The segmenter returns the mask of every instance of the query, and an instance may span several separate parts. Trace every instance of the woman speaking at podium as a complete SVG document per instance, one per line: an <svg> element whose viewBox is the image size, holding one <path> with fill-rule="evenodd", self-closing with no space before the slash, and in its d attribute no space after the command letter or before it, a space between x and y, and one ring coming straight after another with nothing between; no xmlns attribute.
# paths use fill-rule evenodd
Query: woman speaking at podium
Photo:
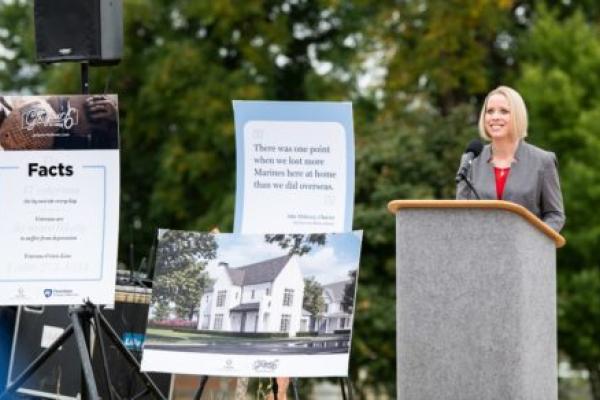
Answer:
<svg viewBox="0 0 600 400"><path fill-rule="evenodd" d="M494 200L505 200L522 205L559 233L565 222L565 217L557 167L557 161L554 153L546 151L525 142L528 122L526 106L520 94L513 89L506 86L501 86L491 91L486 97L480 115L478 125L480 136L491 143L484 146L479 155L472 162L467 175L473 189L468 186L464 179L458 182L456 198L462 200L475 199L474 189L481 199Z"/></svg>

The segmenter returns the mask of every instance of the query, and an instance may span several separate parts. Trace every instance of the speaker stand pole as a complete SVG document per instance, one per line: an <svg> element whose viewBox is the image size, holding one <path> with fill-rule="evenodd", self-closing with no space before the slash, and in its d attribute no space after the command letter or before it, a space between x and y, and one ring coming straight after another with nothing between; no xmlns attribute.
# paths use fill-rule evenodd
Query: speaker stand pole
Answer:
<svg viewBox="0 0 600 400"><path fill-rule="evenodd" d="M82 94L89 94L89 63L85 62L83 62L79 65L81 65L81 90Z"/></svg>

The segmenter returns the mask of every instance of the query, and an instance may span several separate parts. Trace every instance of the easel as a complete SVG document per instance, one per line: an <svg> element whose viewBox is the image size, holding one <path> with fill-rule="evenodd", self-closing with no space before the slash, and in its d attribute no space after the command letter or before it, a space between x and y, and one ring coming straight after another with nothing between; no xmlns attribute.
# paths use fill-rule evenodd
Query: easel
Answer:
<svg viewBox="0 0 600 400"><path fill-rule="evenodd" d="M87 341L83 326L87 325L94 328L99 345L104 377L107 387L110 400L121 399L111 382L107 362L103 335L107 336L130 364L136 368L138 375L145 384L145 389L140 393L135 395L132 399L137 399L148 393L152 393L156 399L166 400L166 398L160 391L156 385L146 373L139 372L140 366L137 360L122 343L119 337L102 314L98 306L88 302L82 305L70 307L69 312L70 323L59 337L30 364L13 382L9 384L0 396L0 400L9 400L14 392L33 374L43 365L45 361L61 347L71 335L75 336L78 354L81 362L84 385L82 392L82 399L100 400L97 384L94 375L90 355L90 345Z"/></svg>
<svg viewBox="0 0 600 400"><path fill-rule="evenodd" d="M339 381L343 400L353 400L353 392L351 383L348 377L344 378L339 378ZM200 382L199 386L193 398L195 400L200 400L202 396L205 386L208 380L208 376L202 376ZM295 400L300 400L298 392L298 378L290 378L290 382ZM273 397L274 395L274 400L278 400L278 384L276 378L271 378ZM346 394L346 389L347 387L348 397Z"/></svg>

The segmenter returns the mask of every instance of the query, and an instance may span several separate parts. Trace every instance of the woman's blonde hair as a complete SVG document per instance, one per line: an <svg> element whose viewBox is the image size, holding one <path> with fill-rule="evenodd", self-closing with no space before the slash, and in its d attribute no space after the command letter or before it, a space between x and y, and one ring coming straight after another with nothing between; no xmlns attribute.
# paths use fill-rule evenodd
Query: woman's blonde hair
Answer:
<svg viewBox="0 0 600 400"><path fill-rule="evenodd" d="M510 110L510 131L515 138L520 139L527 136L528 123L527 110L523 99L517 91L507 86L499 86L487 94L480 113L478 127L480 136L484 139L489 141L491 138L486 131L484 122L488 101L491 96L497 94L503 95L507 99Z"/></svg>

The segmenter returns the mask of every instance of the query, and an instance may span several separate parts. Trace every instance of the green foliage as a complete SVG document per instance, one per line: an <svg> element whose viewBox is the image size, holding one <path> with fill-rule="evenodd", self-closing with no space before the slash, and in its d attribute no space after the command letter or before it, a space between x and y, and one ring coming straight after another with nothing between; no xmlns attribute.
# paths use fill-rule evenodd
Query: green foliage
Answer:
<svg viewBox="0 0 600 400"><path fill-rule="evenodd" d="M311 313L315 317L322 313L325 307L325 302L323 296L323 287L314 277L304 278L305 285L304 289L303 308Z"/></svg>
<svg viewBox="0 0 600 400"><path fill-rule="evenodd" d="M40 67L35 62L34 32L33 25L33 1L12 1L0 0L0 92L19 91L25 88L35 92L40 87L44 77Z"/></svg>
<svg viewBox="0 0 600 400"><path fill-rule="evenodd" d="M276 244L283 249L287 251L289 255L295 255L302 256L311 251L312 248L316 246L321 246L325 245L327 239L325 234L265 234L265 242L271 244Z"/></svg>
<svg viewBox="0 0 600 400"><path fill-rule="evenodd" d="M160 310L156 313L159 320L158 313L164 314L167 305L174 304L176 315L180 318L192 320L199 307L200 300L205 290L210 286L211 282L208 273L204 270L206 266L205 262L191 263L183 268L170 270L165 273L158 276L154 283L153 290L153 297Z"/></svg>
<svg viewBox="0 0 600 400"><path fill-rule="evenodd" d="M215 259L217 253L218 245L213 234L205 233L199 233L188 231L167 230L160 233L158 245L156 252L156 270L164 274L170 271L176 271L188 268L192 265L199 261L205 261Z"/></svg>
<svg viewBox="0 0 600 400"><path fill-rule="evenodd" d="M346 312L351 313L353 312L356 288L357 270L353 270L348 273L350 280L350 282L345 285L344 290L343 297L341 305Z"/></svg>
<svg viewBox="0 0 600 400"><path fill-rule="evenodd" d="M590 381L595 400L600 397L600 347L599 343L600 333L600 269L585 269L577 273L565 274L560 275L558 308L559 322L559 346L565 349L576 366L586 368L590 374Z"/></svg>
<svg viewBox="0 0 600 400"><path fill-rule="evenodd" d="M374 46L383 46L389 59L388 72L385 88L389 104L398 110L415 99L410 94L424 93L444 115L454 107L470 100L474 96L485 92L501 78L509 55L508 46L502 39L508 40L506 29L509 25L513 0L482 1L444 0L391 2L383 8L377 25L380 38Z"/></svg>

